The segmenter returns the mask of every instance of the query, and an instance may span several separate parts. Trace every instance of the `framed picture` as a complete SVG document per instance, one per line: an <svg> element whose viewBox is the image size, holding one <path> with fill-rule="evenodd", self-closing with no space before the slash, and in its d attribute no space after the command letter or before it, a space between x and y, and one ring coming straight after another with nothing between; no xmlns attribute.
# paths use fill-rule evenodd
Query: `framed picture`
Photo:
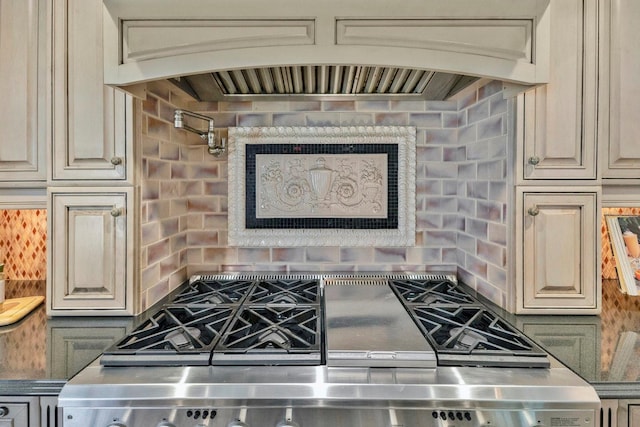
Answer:
<svg viewBox="0 0 640 427"><path fill-rule="evenodd" d="M229 128L228 146L229 154L229 213L228 228L229 246L272 247L305 246L411 246L415 244L415 144L416 132L414 127L276 127L248 128Z"/></svg>
<svg viewBox="0 0 640 427"><path fill-rule="evenodd" d="M632 295L638 295L640 291L640 243L638 238L640 235L640 216L621 216L607 215L606 220L611 242L621 288L623 292Z"/></svg>

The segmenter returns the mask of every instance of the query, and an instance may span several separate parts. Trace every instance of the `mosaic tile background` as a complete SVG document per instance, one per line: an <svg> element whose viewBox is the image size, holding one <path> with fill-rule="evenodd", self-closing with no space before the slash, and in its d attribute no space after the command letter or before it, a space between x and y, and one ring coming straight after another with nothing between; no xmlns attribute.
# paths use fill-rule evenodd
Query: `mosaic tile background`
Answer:
<svg viewBox="0 0 640 427"><path fill-rule="evenodd" d="M33 209L25 210L0 210L0 262L4 262L6 278L12 280L44 280L46 276L46 210Z"/></svg>
<svg viewBox="0 0 640 427"><path fill-rule="evenodd" d="M602 245L602 275L603 279L617 279L617 273L615 265L615 261L609 237L608 228L605 219L605 215L640 215L640 207L631 208L616 207L614 208L603 208L602 211L601 225Z"/></svg>
<svg viewBox="0 0 640 427"><path fill-rule="evenodd" d="M600 352L601 374L603 379L622 381L640 381L640 364L634 361L640 360L640 297L622 294L619 290L617 280L604 280L602 300L603 308L601 318L602 343ZM621 347L630 347L634 349L630 352L624 351ZM627 363L620 355L626 355L631 363Z"/></svg>
<svg viewBox="0 0 640 427"><path fill-rule="evenodd" d="M138 102L137 118L141 127L141 308L146 309L197 271L270 271L283 272L316 271L322 272L413 271L454 272L469 285L502 307L514 291L507 286L506 258L507 213L507 149L510 103L503 99L501 83L493 82L456 101L343 101L221 102L205 103L187 102L173 87L157 84L149 88L147 100ZM225 129L234 126L306 126L409 125L417 127L416 226L416 245L412 247L336 247L278 248L228 247L227 242L227 156L216 158L206 153L205 146L197 135L173 128L173 111L179 106L214 118L216 127ZM201 127L203 123L193 122L192 126Z"/></svg>

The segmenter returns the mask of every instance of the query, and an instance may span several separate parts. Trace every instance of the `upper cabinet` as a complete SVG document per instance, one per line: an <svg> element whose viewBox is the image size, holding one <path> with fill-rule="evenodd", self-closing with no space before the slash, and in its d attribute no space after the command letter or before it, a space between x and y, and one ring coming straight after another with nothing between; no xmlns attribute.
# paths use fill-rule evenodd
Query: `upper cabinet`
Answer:
<svg viewBox="0 0 640 427"><path fill-rule="evenodd" d="M0 96L2 100L0 104L0 186L9 184L13 186L18 181L29 181L32 186L34 181L42 181L46 180L45 120L47 100L47 35L47 0L0 0Z"/></svg>
<svg viewBox="0 0 640 427"><path fill-rule="evenodd" d="M103 9L101 1L74 0L53 0L53 92L52 179L56 181L94 180L131 181L132 144L127 142L132 136L132 102L125 94L103 84L103 60L102 37Z"/></svg>
<svg viewBox="0 0 640 427"><path fill-rule="evenodd" d="M517 174L520 182L525 183L530 180L557 180L572 179L593 180L597 178L596 161L598 51L598 5L596 0L564 0L551 2L551 35L549 83L520 95L518 111L518 145Z"/></svg>
<svg viewBox="0 0 640 427"><path fill-rule="evenodd" d="M600 52L601 68L600 87L600 137L601 155L604 161L602 172L603 178L640 178L640 143L638 139L640 132L640 82L638 78L640 74L640 56L638 49L640 34L636 28L640 14L640 3L636 0L601 0L602 20L602 31Z"/></svg>

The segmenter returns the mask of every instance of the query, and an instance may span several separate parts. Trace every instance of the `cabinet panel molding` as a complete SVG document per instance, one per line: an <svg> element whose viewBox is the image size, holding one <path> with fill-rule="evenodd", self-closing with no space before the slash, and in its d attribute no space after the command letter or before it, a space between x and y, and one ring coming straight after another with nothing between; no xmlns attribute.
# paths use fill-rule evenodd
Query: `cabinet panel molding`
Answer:
<svg viewBox="0 0 640 427"><path fill-rule="evenodd" d="M46 57L46 2L39 0L0 0L0 77L0 94L2 98L0 105L0 181L44 181L46 177L45 144L45 130L44 121L47 96Z"/></svg>
<svg viewBox="0 0 640 427"><path fill-rule="evenodd" d="M526 184L534 184L535 180L550 179L576 179L595 180L597 176L596 159L598 54L598 13L597 2L589 0L552 1L551 27L552 38L549 83L521 94L517 112L518 156L517 165L519 179Z"/></svg>
<svg viewBox="0 0 640 427"><path fill-rule="evenodd" d="M52 180L106 180L123 181L129 179L129 161L131 157L132 102L124 93L103 84L102 23L102 2L82 0L54 0L53 17L53 58L54 76L53 83L54 109L53 113Z"/></svg>
<svg viewBox="0 0 640 427"><path fill-rule="evenodd" d="M80 315L101 312L105 314L132 314L133 306L132 276L133 226L133 190L129 188L118 189L106 188L83 188L77 189L49 188L48 241L49 252L47 309L49 313L60 314L66 312Z"/></svg>
<svg viewBox="0 0 640 427"><path fill-rule="evenodd" d="M601 70L599 123L602 158L606 159L602 174L603 178L638 178L640 169L640 144L637 139L640 132L640 121L637 116L640 109L640 84L637 79L640 72L640 55L636 54L640 36L637 30L637 22L640 15L640 2L633 0L601 0L602 8L602 38L600 50Z"/></svg>
<svg viewBox="0 0 640 427"><path fill-rule="evenodd" d="M544 311L549 314L553 312L566 314L577 313L590 314L599 312L600 307L600 264L598 260L598 249L600 245L600 238L598 217L600 193L598 189L568 193L556 191L529 191L531 187L519 187L517 193L516 236L516 254L517 312L523 313Z"/></svg>

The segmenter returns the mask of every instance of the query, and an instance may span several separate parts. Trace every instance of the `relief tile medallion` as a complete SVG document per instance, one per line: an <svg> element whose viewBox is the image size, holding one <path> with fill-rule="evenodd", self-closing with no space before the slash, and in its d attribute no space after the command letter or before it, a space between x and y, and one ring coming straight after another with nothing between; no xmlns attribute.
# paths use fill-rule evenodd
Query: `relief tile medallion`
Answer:
<svg viewBox="0 0 640 427"><path fill-rule="evenodd" d="M415 242L415 146L416 132L414 127L370 126L366 127L249 127L229 128L229 246L413 246Z"/></svg>

